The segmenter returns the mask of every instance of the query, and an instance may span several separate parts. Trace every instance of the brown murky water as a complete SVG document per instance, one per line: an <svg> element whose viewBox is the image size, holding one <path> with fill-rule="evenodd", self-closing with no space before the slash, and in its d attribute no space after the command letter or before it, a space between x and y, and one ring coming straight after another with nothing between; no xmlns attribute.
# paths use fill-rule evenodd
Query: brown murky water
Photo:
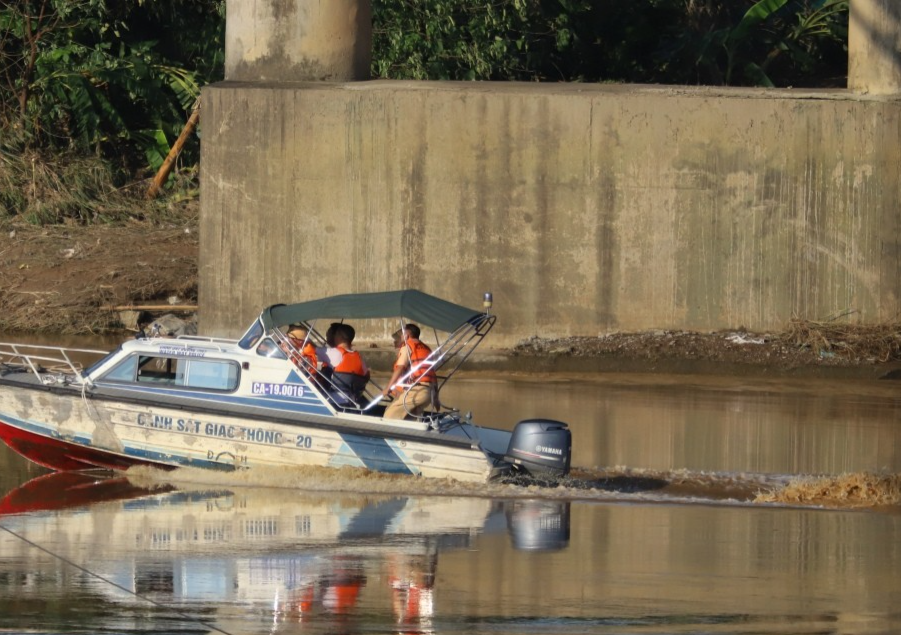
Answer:
<svg viewBox="0 0 901 635"><path fill-rule="evenodd" d="M901 632L901 515L896 504L819 500L812 504L754 503L755 492L776 489L795 476L901 472L901 430L896 384L654 376L490 377L470 375L443 393L445 402L473 411L475 421L511 427L520 419L539 416L565 420L573 427L576 479L556 489L529 488L513 485L459 486L397 478L309 471L251 472L227 476L184 471L175 488L159 486L159 475L149 470L115 480L32 478L44 472L0 447L0 582L0 633L175 632L276 633L731 633L809 633L872 634Z"/></svg>
<svg viewBox="0 0 901 635"><path fill-rule="evenodd" d="M871 470L901 471L901 384L889 381L840 381L637 375L601 375L590 378L538 377L468 379L447 390L443 396L449 404L464 403L476 413L476 419L513 425L518 419L533 416L548 417L570 422L574 435L574 466L625 466L662 470L682 470L798 474L838 473Z"/></svg>

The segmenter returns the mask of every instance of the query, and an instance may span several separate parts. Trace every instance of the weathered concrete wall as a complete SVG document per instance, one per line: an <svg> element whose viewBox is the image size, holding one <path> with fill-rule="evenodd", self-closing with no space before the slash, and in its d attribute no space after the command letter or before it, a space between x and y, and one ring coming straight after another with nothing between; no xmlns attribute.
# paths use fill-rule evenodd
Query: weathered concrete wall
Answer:
<svg viewBox="0 0 901 635"><path fill-rule="evenodd" d="M502 345L536 334L552 336L659 328L702 330L744 327L756 330L779 329L793 316L818 319L853 309L856 319L871 323L896 318L901 308L901 195L901 101L857 97L847 92L722 90L640 86L383 82L346 84L219 84L204 89L200 296L202 329L235 336L266 303L299 301L330 294L414 287L478 308L482 291L493 290L500 320L492 343Z"/></svg>
<svg viewBox="0 0 901 635"><path fill-rule="evenodd" d="M347 81L369 79L372 43L371 0L270 0L261 2L245 0L227 0L225 63L225 76L227 80L246 81L266 80L273 81L290 81L321 80Z"/></svg>
<svg viewBox="0 0 901 635"><path fill-rule="evenodd" d="M849 58L848 88L858 92L876 94L901 94L901 2L897 0L853 0L850 4L848 52Z"/></svg>

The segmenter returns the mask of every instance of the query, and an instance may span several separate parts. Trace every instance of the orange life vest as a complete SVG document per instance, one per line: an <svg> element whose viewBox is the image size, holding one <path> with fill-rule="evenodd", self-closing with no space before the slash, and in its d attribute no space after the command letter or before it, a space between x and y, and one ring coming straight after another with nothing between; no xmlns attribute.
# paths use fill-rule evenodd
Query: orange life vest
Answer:
<svg viewBox="0 0 901 635"><path fill-rule="evenodd" d="M325 590L322 600L324 606L333 613L344 614L350 612L355 606L361 589L362 583L358 581L350 581L343 583L330 586Z"/></svg>
<svg viewBox="0 0 901 635"><path fill-rule="evenodd" d="M299 356L295 353L291 355L291 359L294 363L299 365L302 369L311 373L315 373L318 368L318 358L315 347L312 343L308 341L304 344L302 340L289 336L289 340L295 349L302 348ZM308 364L300 364L300 358L303 358Z"/></svg>
<svg viewBox="0 0 901 635"><path fill-rule="evenodd" d="M312 369L317 369L318 363L318 357L315 348L312 343L309 342L303 347L302 351L302 355L310 365Z"/></svg>
<svg viewBox="0 0 901 635"><path fill-rule="evenodd" d="M414 368L431 355L432 351L428 346L417 339L409 338L406 342L409 351L410 367ZM430 364L424 364L410 375L410 383L416 382L421 377L421 383L435 382L437 379L436 373L432 370Z"/></svg>
<svg viewBox="0 0 901 635"><path fill-rule="evenodd" d="M343 345L339 345L335 348L341 353L342 357L341 361L333 368L336 373L346 373L361 376L366 376L366 369L361 356L357 351L351 351L344 348Z"/></svg>

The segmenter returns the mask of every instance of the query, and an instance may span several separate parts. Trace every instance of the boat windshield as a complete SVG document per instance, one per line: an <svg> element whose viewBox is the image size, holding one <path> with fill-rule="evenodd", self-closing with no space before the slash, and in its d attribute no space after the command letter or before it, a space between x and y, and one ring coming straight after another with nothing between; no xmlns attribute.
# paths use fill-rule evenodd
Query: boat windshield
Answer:
<svg viewBox="0 0 901 635"><path fill-rule="evenodd" d="M287 359L287 356L281 349L272 339L268 337L261 341L257 349L257 354L261 356L278 359Z"/></svg>
<svg viewBox="0 0 901 635"><path fill-rule="evenodd" d="M121 343L119 346L108 354L102 357L86 368L82 373L83 377L88 377L96 370L109 360L115 358L120 352L122 348Z"/></svg>
<svg viewBox="0 0 901 635"><path fill-rule="evenodd" d="M264 328L260 320L256 320L238 342L239 347L245 350L250 350L257 344L264 333Z"/></svg>

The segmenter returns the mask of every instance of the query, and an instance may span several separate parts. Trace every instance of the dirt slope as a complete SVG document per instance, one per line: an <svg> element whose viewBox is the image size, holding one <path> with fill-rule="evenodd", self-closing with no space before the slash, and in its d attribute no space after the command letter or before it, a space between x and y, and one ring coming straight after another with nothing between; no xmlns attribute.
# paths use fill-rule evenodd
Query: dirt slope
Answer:
<svg viewBox="0 0 901 635"><path fill-rule="evenodd" d="M177 296L181 303L196 304L198 244L197 231L189 227L156 227L141 222L119 226L101 225L62 227L4 226L0 238L0 331L53 331L73 334L102 333L121 328L118 313L105 307L135 303L168 302L168 298Z"/></svg>

